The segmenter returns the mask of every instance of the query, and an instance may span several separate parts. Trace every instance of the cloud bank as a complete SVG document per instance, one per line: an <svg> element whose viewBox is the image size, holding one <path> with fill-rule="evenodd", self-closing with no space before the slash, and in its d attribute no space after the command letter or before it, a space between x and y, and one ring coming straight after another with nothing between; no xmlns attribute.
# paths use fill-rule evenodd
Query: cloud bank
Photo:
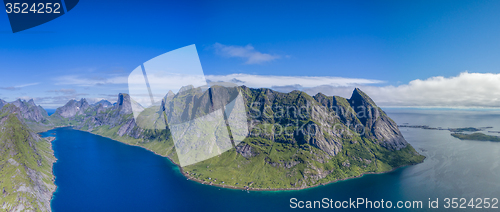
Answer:
<svg viewBox="0 0 500 212"><path fill-rule="evenodd" d="M490 73L473 73L463 72L457 76L451 77L443 77L441 76L433 77L423 80L418 79L412 81L407 84L398 86L385 86L381 87L366 85L357 86L370 96L379 106L408 107L435 107L458 108L482 107L491 108L500 108L500 74ZM330 86L320 86L303 90L306 92L313 95L319 92L329 95L336 95L346 97L350 97L354 87L350 86L342 86L338 87Z"/></svg>
<svg viewBox="0 0 500 212"><path fill-rule="evenodd" d="M67 85L86 86L84 87L91 86L99 86L103 85L120 84L126 84L127 82L127 77L123 76L100 77L88 77L77 75L64 75L66 76L55 77L56 85Z"/></svg>
<svg viewBox="0 0 500 212"><path fill-rule="evenodd" d="M260 64L265 62L269 62L280 58L282 57L278 55L273 55L265 53L262 53L256 50L255 49L254 47L249 44L245 46L232 46L224 45L219 43L215 43L214 46L215 49L217 54L228 57L234 57L241 58L246 60L245 64Z"/></svg>
<svg viewBox="0 0 500 212"><path fill-rule="evenodd" d="M40 83L29 83L31 84L26 84L14 86L6 87L0 87L0 89L4 90L8 90L12 91L19 90L22 88L30 86L38 85Z"/></svg>
<svg viewBox="0 0 500 212"><path fill-rule="evenodd" d="M220 81L227 82L231 82L240 85L244 85L251 87L259 88L261 87L274 88L277 90L299 90L305 87L315 87L319 85L327 85L337 87L344 86L350 86L368 84L374 84L383 83L383 81L378 80L355 78L330 77L324 76L284 76L262 75L236 74L232 74L228 75L209 75L205 76L207 80L216 82Z"/></svg>
<svg viewBox="0 0 500 212"><path fill-rule="evenodd" d="M311 95L314 95L320 92L328 95L335 95L349 98L354 88L358 87L370 96L379 106L388 107L443 107L460 108L475 107L500 108L500 74L492 73L474 73L464 72L456 76L450 77L437 76L426 79L418 79L411 81L407 84L396 86L383 86L384 81L371 79L332 77L308 76L281 76L240 74L220 75L209 75L205 76L207 81L217 82L221 81L228 82L255 88L270 88L282 92L289 92L293 90L301 90ZM118 76L105 79L88 78L73 76L66 76L61 78L60 84L68 84L80 86L88 86L104 84L122 84L126 86L126 77ZM189 79L187 82L184 78L166 79L162 79L158 78L151 81L165 82L166 83L175 81L172 86L190 85ZM72 89L52 91L62 94L66 94L66 98L72 97Z"/></svg>

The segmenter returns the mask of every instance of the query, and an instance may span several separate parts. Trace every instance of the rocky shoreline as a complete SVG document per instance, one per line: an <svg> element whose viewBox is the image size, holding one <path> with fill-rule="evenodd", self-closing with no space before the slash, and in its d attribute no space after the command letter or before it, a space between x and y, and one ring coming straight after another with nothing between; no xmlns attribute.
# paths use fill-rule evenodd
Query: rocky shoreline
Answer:
<svg viewBox="0 0 500 212"><path fill-rule="evenodd" d="M315 188L320 186L324 186L346 180L360 178L366 175L372 175L389 173L401 168L409 166L411 166L419 164L420 163L411 164L394 168L388 171L380 172L370 172L364 173L359 175L327 182L328 183L321 183L317 185L301 187L299 188L252 188L247 186L244 188L233 186L227 185L223 185L208 183L204 181L194 178L190 176L185 172L182 169L179 165L175 163L168 157L167 158L171 161L178 166L181 171L181 174L187 178L189 180L191 180L199 183L205 185L213 186L223 188L236 190L249 191L297 191L306 189Z"/></svg>
<svg viewBox="0 0 500 212"><path fill-rule="evenodd" d="M51 172L54 177L53 176L52 182L54 186L54 190L52 191L51 196L49 200L49 203L52 202L53 198L54 198L54 194L56 191L58 187L55 183L55 175L53 166L57 161L58 160L56 156L55 155L52 143L55 139L56 141L56 137L48 136L50 137L42 137L49 142L50 146L49 146L52 151L52 156L55 158L52 164L52 167ZM41 134L39 133L38 133L39 135ZM54 127L53 129L55 129ZM48 129L47 131L49 131Z"/></svg>

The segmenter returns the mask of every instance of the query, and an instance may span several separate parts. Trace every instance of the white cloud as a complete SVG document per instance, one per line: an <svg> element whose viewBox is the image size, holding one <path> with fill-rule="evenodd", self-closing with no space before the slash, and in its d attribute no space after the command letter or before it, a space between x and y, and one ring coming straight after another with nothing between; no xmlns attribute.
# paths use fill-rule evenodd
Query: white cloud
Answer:
<svg viewBox="0 0 500 212"><path fill-rule="evenodd" d="M217 53L223 56L230 57L235 57L242 58L246 60L245 64L260 64L265 62L269 62L273 60L281 58L281 56L277 55L273 55L265 53L262 53L256 50L255 49L254 47L249 44L245 46L232 46L224 45L219 43L215 43L214 46L216 50Z"/></svg>
<svg viewBox="0 0 500 212"><path fill-rule="evenodd" d="M5 90L12 90L10 91L16 90L20 90L22 88L30 86L38 85L40 83L29 83L31 84L26 84L14 86L6 87L0 87L0 89Z"/></svg>
<svg viewBox="0 0 500 212"><path fill-rule="evenodd" d="M349 98L354 88L359 87L373 99L379 106L410 107L495 107L500 108L500 74L490 73L473 73L463 72L457 76L447 77L438 76L425 79L417 79L406 84L395 86L380 86L384 81L370 79L354 78L308 76L281 76L241 74L219 75L208 75L204 77L209 81L215 82L224 81L255 88L265 87L284 92L289 92L293 90L302 90L312 95L319 92L329 95L335 95ZM119 76L107 78L85 78L77 76L64 76L59 79L59 84L69 84L85 86L93 86L103 84L122 84L127 85L127 78ZM150 84L165 84L174 92L182 86L192 84L193 80L187 77L175 77L163 78L158 76L150 79ZM163 93L158 95L162 97Z"/></svg>
<svg viewBox="0 0 500 212"><path fill-rule="evenodd" d="M22 97L18 97L18 99L25 100L27 101L34 98L31 97L29 96L20 96Z"/></svg>
<svg viewBox="0 0 500 212"><path fill-rule="evenodd" d="M367 84L374 84L383 83L383 81L378 80L355 78L330 77L324 76L319 77L317 76L284 76L262 75L236 74L232 74L228 75L207 75L205 79L216 82L220 81L227 82L231 82L240 85L245 85L249 87L261 88L259 87L276 88L278 91L280 88L289 89L300 89L304 87L314 87L320 85L328 85L337 87L342 86L349 86Z"/></svg>
<svg viewBox="0 0 500 212"><path fill-rule="evenodd" d="M127 82L127 77L123 76L113 76L105 78L106 77L88 77L76 75L65 75L67 76L63 76L55 78L56 82L56 85L67 85L88 86L96 86L100 85L117 84L126 84Z"/></svg>
<svg viewBox="0 0 500 212"><path fill-rule="evenodd" d="M483 107L500 107L500 74L490 73L473 73L463 72L457 76L451 77L441 77L443 76L432 77L424 80L416 79L404 85L376 87L376 86L363 85L357 86L371 97L379 106L410 107L450 107L454 108ZM354 87L350 86L337 87L331 86L321 86L303 90L313 95L319 92L329 95L337 95L349 98Z"/></svg>
<svg viewBox="0 0 500 212"><path fill-rule="evenodd" d="M59 94L67 94L65 95L75 94L76 92L76 90L74 89L59 89L57 90L50 90L46 92L49 92Z"/></svg>

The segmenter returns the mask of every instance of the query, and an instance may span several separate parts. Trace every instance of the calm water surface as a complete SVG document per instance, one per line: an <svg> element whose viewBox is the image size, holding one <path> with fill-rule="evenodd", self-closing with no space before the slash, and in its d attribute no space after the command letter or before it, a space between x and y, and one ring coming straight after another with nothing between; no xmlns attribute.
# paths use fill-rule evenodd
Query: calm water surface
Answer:
<svg viewBox="0 0 500 212"><path fill-rule="evenodd" d="M178 168L167 159L139 147L130 146L102 137L66 128L58 128L42 134L46 136L55 136L53 147L58 161L53 165L57 188L52 201L52 207L54 212L77 211L285 211L290 210L290 198L304 200L319 201L323 198L343 201L352 198L367 198L373 201L401 201L414 200L423 201L426 208L429 198L462 197L500 198L500 143L472 141L464 141L451 137L448 131L427 130L408 128L400 128L406 139L422 154L427 157L424 163L399 169L391 173L372 175L300 191L250 192L218 188L199 184L185 179L180 173ZM385 110L398 124L427 125L434 127L495 127L491 131L500 131L500 113L495 111L463 111L389 109ZM430 211L443 211L441 207Z"/></svg>

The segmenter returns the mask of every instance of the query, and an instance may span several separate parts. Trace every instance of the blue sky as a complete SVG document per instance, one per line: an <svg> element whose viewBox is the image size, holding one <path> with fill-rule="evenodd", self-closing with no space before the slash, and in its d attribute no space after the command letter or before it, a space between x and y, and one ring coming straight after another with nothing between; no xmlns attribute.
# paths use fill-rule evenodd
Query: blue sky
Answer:
<svg viewBox="0 0 500 212"><path fill-rule="evenodd" d="M495 85L500 83L494 80L483 88L474 90L476 86L485 86L481 82L487 79L497 79L500 68L500 1L271 1L102 1L82 0L72 11L46 24L15 34L11 32L7 14L0 15L0 64L2 64L0 82L0 98L10 101L20 98L35 98L36 102L47 108L56 108L72 98L108 98L112 100L120 92L128 92L127 85L116 81L125 77L140 64L163 53L192 44L196 44L205 75L222 76L236 74L273 77L296 76L295 81L290 81L290 85L300 84L300 76L317 77L339 77L348 81L352 78L368 80L358 85L376 100L388 106L479 106L494 107L500 103L496 101L483 103L499 90ZM433 89L453 90L460 81L468 86L457 86L472 96L478 96L482 98L464 98L461 102L437 101L443 97L435 95L436 102L431 101L423 103L418 98L410 99L404 97L427 92L431 94L442 90ZM309 92L323 92L332 95L347 95L352 86L332 85ZM394 99L386 98L391 95L400 97Z"/></svg>

